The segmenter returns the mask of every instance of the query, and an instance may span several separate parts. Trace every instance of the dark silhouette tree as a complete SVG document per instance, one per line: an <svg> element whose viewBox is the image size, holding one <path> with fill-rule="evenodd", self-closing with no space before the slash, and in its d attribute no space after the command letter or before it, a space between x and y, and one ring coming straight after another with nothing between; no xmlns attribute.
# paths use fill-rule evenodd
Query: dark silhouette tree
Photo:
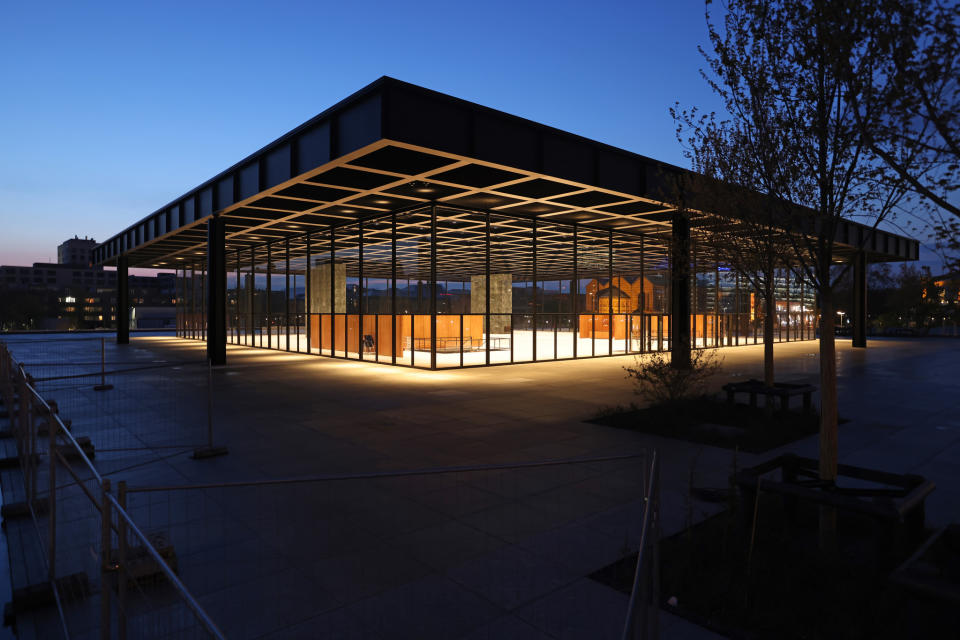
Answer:
<svg viewBox="0 0 960 640"><path fill-rule="evenodd" d="M904 39L915 25L904 20L904 3L881 0L732 0L725 6L721 21L716 20L709 0L706 11L711 51L703 51L708 67L703 76L723 102L729 118L715 122L715 136L699 136L694 128L695 145L716 145L700 155L730 156L730 166L743 167L721 178L734 183L728 187L753 189L761 195L758 208L776 230L770 241L789 249L789 263L817 294L820 302L820 412L819 473L822 482L835 483L838 463L836 353L834 335L834 288L848 265L838 269L834 240L844 218L860 218L875 226L905 201L909 186L905 176L917 167L917 154L901 145L888 148L905 171L899 171L872 150L896 112L890 97L897 72L889 43ZM820 527L826 545L833 539L835 511L823 510Z"/></svg>

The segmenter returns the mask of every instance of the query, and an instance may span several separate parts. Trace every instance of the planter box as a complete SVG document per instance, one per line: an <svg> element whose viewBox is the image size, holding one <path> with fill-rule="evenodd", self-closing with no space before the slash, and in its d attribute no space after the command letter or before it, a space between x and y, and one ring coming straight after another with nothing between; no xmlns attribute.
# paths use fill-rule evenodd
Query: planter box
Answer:
<svg viewBox="0 0 960 640"><path fill-rule="evenodd" d="M744 499L747 515L751 518L757 490L783 495L788 512L801 500L821 505L832 506L840 510L864 514L891 525L898 537L919 540L923 534L925 518L924 504L926 497L936 488L933 482L915 474L898 474L847 465L838 464L838 479L848 478L882 485L877 487L844 487L835 483L826 483L818 478L818 460L786 454L759 465L741 471L734 477ZM768 479L767 474L776 474ZM777 480L776 471L780 472Z"/></svg>

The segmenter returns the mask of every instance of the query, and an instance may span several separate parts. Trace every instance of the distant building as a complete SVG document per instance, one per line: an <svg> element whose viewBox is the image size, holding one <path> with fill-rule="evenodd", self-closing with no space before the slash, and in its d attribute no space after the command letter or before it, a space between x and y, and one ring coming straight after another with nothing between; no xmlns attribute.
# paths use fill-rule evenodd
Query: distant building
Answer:
<svg viewBox="0 0 960 640"><path fill-rule="evenodd" d="M940 300L941 304L945 305L953 303L960 303L960 273L946 274L934 277L934 284L937 288L937 294ZM924 295L926 298L926 291Z"/></svg>
<svg viewBox="0 0 960 640"><path fill-rule="evenodd" d="M116 276L114 271L105 271L102 266L91 266L91 252L97 243L94 239L74 237L58 245L58 263L35 263L31 266L0 266L0 330L29 329L47 329L64 330L114 327L116 322ZM175 274L162 273L155 276L130 276L130 305L134 306L174 308L176 295ZM157 320L149 320L147 324L155 325Z"/></svg>
<svg viewBox="0 0 960 640"><path fill-rule="evenodd" d="M85 238L81 239L76 236L72 239L68 239L57 247L59 264L76 265L86 267L92 265L92 250L97 245L96 241L91 238Z"/></svg>

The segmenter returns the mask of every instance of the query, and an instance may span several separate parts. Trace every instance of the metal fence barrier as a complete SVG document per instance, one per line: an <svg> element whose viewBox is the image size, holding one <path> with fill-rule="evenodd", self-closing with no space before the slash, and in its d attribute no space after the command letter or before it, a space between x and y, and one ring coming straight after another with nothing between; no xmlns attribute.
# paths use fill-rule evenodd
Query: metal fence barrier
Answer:
<svg viewBox="0 0 960 640"><path fill-rule="evenodd" d="M132 400L118 401L116 393L136 394L142 385L164 384L151 367L180 367L177 383L162 392L174 397L210 376L208 368L185 363L126 360L140 380L127 382L122 372L108 373L103 347L92 341L70 354L31 354L43 381L33 379L0 342L0 392L10 415L25 513L40 550L37 558L23 559L32 585L47 584L55 609L24 610L16 624L31 625L33 637L170 638L220 638L254 634L250 619L235 614L258 606L257 617L281 623L318 612L315 621L326 633L378 637L389 632L399 609L425 638L436 634L432 612L457 605L429 586L450 580L482 591L485 598L509 608L521 601L524 593L557 574L593 570L639 548L634 592L622 626L624 637L657 637L657 539L659 535L659 464L645 452L527 462L271 478L207 483L129 486L106 477L127 469L125 460L140 439L140 448L163 448L150 434L167 430L166 423L126 435L99 434L96 452L113 449L118 456L92 464L93 448L78 435L88 416L114 412L129 423ZM176 454L203 442L209 424L202 418L188 429L176 425L170 416ZM573 601L549 621L559 635L582 620ZM144 424L170 408L135 402ZM236 586L240 580L263 584L254 602ZM299 588L306 566L317 573L310 586L316 593ZM589 538L560 540L555 531L566 527ZM328 611L322 601L332 589L344 597ZM602 536L608 548L586 548L590 535ZM425 575L399 588L399 574L416 576ZM47 401L39 389L46 385L60 403ZM116 389L98 393L94 384L114 383ZM419 517L433 525L422 529L414 528ZM72 426L60 413L78 418Z"/></svg>
<svg viewBox="0 0 960 640"><path fill-rule="evenodd" d="M158 537L144 533L123 507L124 496L113 496L109 479L104 477L92 463L93 448L88 440L74 436L70 424L61 418L57 403L48 403L35 388L35 381L13 357L6 345L0 342L0 393L10 421L10 430L20 473L22 490L5 490L7 502L13 497L21 499L4 505L8 535L17 535L23 550L31 547L16 516L27 516L35 535L36 554L25 553L14 572L22 579L15 586L12 608L19 634L41 638L98 634L103 639L135 637L220 638L224 636L177 577L169 557L157 548ZM94 600L99 600L100 619L91 619L89 611ZM42 606L52 602L58 614L51 617ZM128 629L128 622L135 617L137 622Z"/></svg>

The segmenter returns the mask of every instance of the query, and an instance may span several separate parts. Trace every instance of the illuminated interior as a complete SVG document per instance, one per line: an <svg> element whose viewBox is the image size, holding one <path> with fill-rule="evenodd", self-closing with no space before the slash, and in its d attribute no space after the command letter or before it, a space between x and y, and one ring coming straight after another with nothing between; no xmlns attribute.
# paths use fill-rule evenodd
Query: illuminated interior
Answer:
<svg viewBox="0 0 960 640"><path fill-rule="evenodd" d="M675 270L678 212L669 195L672 178L686 171L632 153L392 79L382 78L96 247L96 262L121 266L177 269L179 337L407 366L438 368L605 356L670 349L676 315L689 316L691 346L706 347L757 343L763 316L760 299L746 281L712 255L705 240L716 224L737 228L738 222L711 216L708 202L684 213L683 270ZM913 240L844 221L837 231L837 260L916 260L919 245ZM776 340L813 339L817 316L814 295L785 267L777 278ZM689 299L675 279L689 270Z"/></svg>

